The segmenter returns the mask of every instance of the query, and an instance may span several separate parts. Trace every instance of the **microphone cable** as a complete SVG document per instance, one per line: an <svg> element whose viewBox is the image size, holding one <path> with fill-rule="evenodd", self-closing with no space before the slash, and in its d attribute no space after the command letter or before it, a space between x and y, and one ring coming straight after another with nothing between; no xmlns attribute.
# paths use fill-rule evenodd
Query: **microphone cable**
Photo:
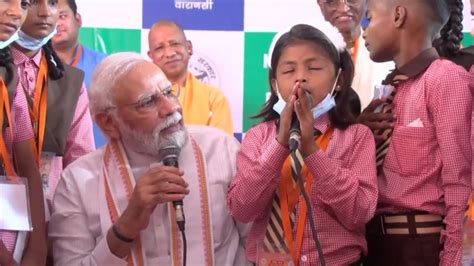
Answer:
<svg viewBox="0 0 474 266"><path fill-rule="evenodd" d="M173 206L175 209L176 214L177 218L176 222L181 233L183 244L183 266L186 266L187 254L187 242L185 230L185 220L184 215L183 204L182 200L180 201L175 201L173 202Z"/></svg>
<svg viewBox="0 0 474 266"><path fill-rule="evenodd" d="M183 244L183 266L186 266L187 252L187 243L185 231L184 228L182 231L180 228Z"/></svg>
<svg viewBox="0 0 474 266"><path fill-rule="evenodd" d="M308 212L307 219L309 219L311 232L312 232L313 241L315 242L316 247L320 261L320 265L322 266L326 266L321 244L318 237L314 220L313 219L313 215L312 206L308 196L305 190L303 181L300 173L296 173L297 181L306 204ZM296 151L292 151L292 156L296 157Z"/></svg>

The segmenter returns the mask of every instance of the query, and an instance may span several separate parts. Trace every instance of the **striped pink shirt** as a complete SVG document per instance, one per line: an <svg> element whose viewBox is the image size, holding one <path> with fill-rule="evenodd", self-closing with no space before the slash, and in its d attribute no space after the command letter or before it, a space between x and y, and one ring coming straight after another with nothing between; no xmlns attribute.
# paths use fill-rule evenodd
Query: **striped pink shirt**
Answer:
<svg viewBox="0 0 474 266"><path fill-rule="evenodd" d="M462 253L462 233L463 217L471 190L471 145L470 141L472 112L472 97L469 83L473 78L465 69L447 60L436 59L422 75L415 76L397 85L397 91L393 103L396 120L390 146L383 165L383 173L378 177L380 194L376 213L399 213L421 211L445 216L446 229L442 231L441 243L445 245L440 257L440 265L459 265ZM409 76L414 75L402 72L403 66L399 71Z"/></svg>
<svg viewBox="0 0 474 266"><path fill-rule="evenodd" d="M375 160L375 149L374 138L370 130L365 126L357 124L349 127L343 131L336 129L326 151L319 150L305 159L305 163L314 177L310 196L313 208L313 217L325 257L327 265L346 265L357 261L362 253L366 253L365 225L372 217L375 210L377 198L377 186ZM242 222L254 222L246 243L246 254L249 260L255 261L257 245L262 242L270 214L272 201L280 180L280 174L283 163L289 155L289 150L276 141L277 128L274 121L262 123L250 129L243 141L237 160L237 173L230 186L227 198L229 208L232 216ZM306 222L299 265L315 265L319 261L309 224ZM329 120L327 114L315 121L314 127L323 132L328 128ZM297 209L303 199L301 196Z"/></svg>

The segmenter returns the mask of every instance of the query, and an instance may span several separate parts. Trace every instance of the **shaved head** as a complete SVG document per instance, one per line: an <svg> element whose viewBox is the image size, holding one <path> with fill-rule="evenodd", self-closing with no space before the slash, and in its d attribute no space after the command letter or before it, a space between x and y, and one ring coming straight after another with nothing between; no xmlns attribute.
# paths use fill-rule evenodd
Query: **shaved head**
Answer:
<svg viewBox="0 0 474 266"><path fill-rule="evenodd" d="M182 28L176 22L169 20L162 20L155 23L151 28L149 32L148 39L149 48L148 55L153 62L161 68L166 75L168 79L174 83L184 84L187 76L189 59L193 52L192 42L188 41Z"/></svg>
<svg viewBox="0 0 474 266"><path fill-rule="evenodd" d="M171 20L160 20L152 25L149 32L149 39L152 32L153 32L164 26L169 27L173 27L179 31L182 35L183 38L186 39L186 36L182 27L175 22Z"/></svg>

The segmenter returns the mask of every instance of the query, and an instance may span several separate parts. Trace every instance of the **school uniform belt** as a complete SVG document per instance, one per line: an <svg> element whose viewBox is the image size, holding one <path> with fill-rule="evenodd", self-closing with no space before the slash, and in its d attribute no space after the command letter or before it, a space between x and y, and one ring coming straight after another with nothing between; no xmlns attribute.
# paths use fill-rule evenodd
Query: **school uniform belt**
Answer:
<svg viewBox="0 0 474 266"><path fill-rule="evenodd" d="M410 235L433 234L439 234L444 228L443 217L439 215L427 214L386 214L382 215L376 215L372 221L377 228L380 228L376 231L385 235Z"/></svg>

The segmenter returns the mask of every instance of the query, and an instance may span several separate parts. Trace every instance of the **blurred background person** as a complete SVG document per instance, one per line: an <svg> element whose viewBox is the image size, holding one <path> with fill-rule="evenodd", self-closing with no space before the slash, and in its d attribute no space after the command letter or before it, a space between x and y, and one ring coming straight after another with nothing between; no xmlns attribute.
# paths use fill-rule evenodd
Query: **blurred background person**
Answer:
<svg viewBox="0 0 474 266"><path fill-rule="evenodd" d="M187 40L184 31L179 25L172 21L166 20L162 20L154 24L151 28L148 36L149 48L148 55L156 65L160 67L171 82L175 85L174 88L183 109L184 122L187 124L206 125L218 128L230 134L233 134L233 129L231 111L228 101L224 95L218 88L205 84L200 81L188 71L188 66L190 57L193 53L193 47L191 41Z"/></svg>
<svg viewBox="0 0 474 266"><path fill-rule="evenodd" d="M75 0L59 0L57 8L59 13L59 19L57 25L57 33L52 39L53 48L63 62L84 71L84 82L89 89L92 73L98 63L107 56L106 55L82 45L79 41L79 31L82 25L82 19L81 15L77 10L77 5ZM93 129L95 144L96 147L100 147L105 143L105 139L97 126L94 123Z"/></svg>

